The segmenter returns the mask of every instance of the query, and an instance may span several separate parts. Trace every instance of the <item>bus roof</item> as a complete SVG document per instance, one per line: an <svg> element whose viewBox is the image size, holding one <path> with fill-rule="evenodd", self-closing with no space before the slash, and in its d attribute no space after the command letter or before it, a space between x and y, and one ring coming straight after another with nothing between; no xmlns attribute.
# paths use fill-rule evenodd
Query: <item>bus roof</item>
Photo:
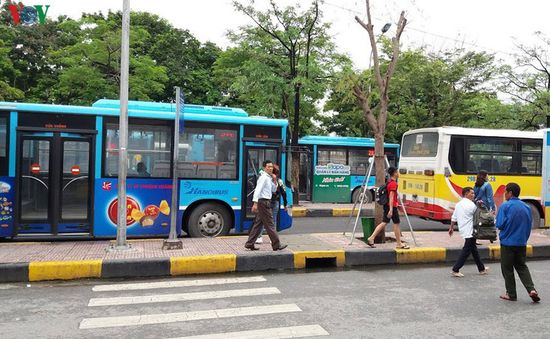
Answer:
<svg viewBox="0 0 550 339"><path fill-rule="evenodd" d="M248 115L245 111L239 108L224 107L218 106L206 106L202 105L184 104L184 113L209 114L227 115L230 116L247 117ZM128 101L128 109L131 110L147 111L162 112L175 112L176 107L176 103L162 103L156 102L134 101ZM91 107L108 108L113 108L118 110L120 107L120 100L101 99L93 103Z"/></svg>
<svg viewBox="0 0 550 339"><path fill-rule="evenodd" d="M407 131L404 135L426 132L436 132L441 134L456 135L476 136L499 137L506 137L539 139L543 137L542 130L534 131L524 131L508 129L494 129L472 128L444 126L442 127L436 127L424 128Z"/></svg>
<svg viewBox="0 0 550 339"><path fill-rule="evenodd" d="M244 110L237 108L233 108L210 106L191 105L185 104L184 109L185 121L192 121L245 124L256 125L278 126L283 127L288 126L288 121L281 119L268 119L264 117L250 117ZM52 104L19 103L13 102L0 102L0 111L7 111L30 112L60 114L75 114L92 115L111 116L118 117L120 113L118 100L112 100L102 99L97 101L91 106L56 105ZM175 119L175 104L133 101L129 101L128 110L128 116L132 118L154 118L166 120L171 120Z"/></svg>
<svg viewBox="0 0 550 339"><path fill-rule="evenodd" d="M305 136L299 139L298 144L305 145L318 145L341 146L364 147L374 147L375 143L375 139L371 138L359 137L352 137L330 136ZM398 148L400 144L386 143L385 142L384 147L389 148Z"/></svg>

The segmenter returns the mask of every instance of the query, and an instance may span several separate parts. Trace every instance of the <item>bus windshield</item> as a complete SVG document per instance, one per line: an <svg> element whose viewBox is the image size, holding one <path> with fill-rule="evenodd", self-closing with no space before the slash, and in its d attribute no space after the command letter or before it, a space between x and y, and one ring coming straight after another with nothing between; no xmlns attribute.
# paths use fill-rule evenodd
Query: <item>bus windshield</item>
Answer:
<svg viewBox="0 0 550 339"><path fill-rule="evenodd" d="M405 135L403 139L401 157L435 157L437 154L438 141L439 137L437 132L420 132L422 133L417 133Z"/></svg>

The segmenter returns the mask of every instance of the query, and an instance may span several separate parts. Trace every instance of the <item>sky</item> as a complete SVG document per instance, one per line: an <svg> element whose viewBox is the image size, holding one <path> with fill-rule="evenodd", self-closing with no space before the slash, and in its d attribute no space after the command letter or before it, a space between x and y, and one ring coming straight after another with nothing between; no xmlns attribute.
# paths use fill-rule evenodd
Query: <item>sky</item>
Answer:
<svg viewBox="0 0 550 339"><path fill-rule="evenodd" d="M387 22L394 24L386 35L394 35L397 21L402 10L406 12L408 23L401 39L405 48L423 47L432 52L459 47L463 47L467 49L495 53L497 58L508 62L512 61L518 43L532 45L539 43L533 33L539 30L550 37L550 22L547 17L550 12L550 1L542 0L460 0L371 0L371 8L376 32ZM130 0L131 10L154 13L167 20L177 28L187 29L202 42L211 41L224 49L231 44L226 37L227 30L234 30L243 25L252 24L250 19L234 10L230 0L155 0ZM331 32L339 52L348 54L358 69L367 68L370 51L367 33L354 19L356 15L366 20L365 0L322 0L321 8L324 14L323 20L332 24ZM24 0L24 5L51 5L47 17L63 15L78 19L82 12L102 12L122 10L122 0ZM300 3L303 9L309 7L310 1L274 0L282 6ZM268 4L268 0L255 0L257 8L265 8ZM239 0L245 4L250 0Z"/></svg>

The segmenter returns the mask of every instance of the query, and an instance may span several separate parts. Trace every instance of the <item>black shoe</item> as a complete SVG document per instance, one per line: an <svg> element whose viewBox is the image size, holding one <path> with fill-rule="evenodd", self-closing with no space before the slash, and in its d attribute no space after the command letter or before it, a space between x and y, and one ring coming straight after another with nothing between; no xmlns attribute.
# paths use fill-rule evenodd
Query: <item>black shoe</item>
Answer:
<svg viewBox="0 0 550 339"><path fill-rule="evenodd" d="M252 250L250 251L254 251L259 250L259 248L254 246L255 245L250 246L248 245L243 246L247 249Z"/></svg>
<svg viewBox="0 0 550 339"><path fill-rule="evenodd" d="M272 249L275 251L281 250L285 249L288 245L286 244L282 244L284 245L280 245L278 248Z"/></svg>

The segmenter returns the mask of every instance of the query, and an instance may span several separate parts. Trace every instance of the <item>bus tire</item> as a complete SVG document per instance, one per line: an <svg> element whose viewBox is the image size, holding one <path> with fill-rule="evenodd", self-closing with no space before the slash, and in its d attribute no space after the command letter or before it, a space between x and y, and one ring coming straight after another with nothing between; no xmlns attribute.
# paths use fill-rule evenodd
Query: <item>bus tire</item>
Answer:
<svg viewBox="0 0 550 339"><path fill-rule="evenodd" d="M528 203L529 206L531 210L532 222L532 229L536 229L540 227L541 227L541 216L539 211L537 207L532 203Z"/></svg>
<svg viewBox="0 0 550 339"><path fill-rule="evenodd" d="M204 203L195 207L189 216L188 221L188 234L192 237L209 237L224 236L229 233L231 226L231 216L225 207L216 203Z"/></svg>
<svg viewBox="0 0 550 339"><path fill-rule="evenodd" d="M358 202L361 191L361 187L355 188L352 194L352 203ZM365 203L370 203L373 201L372 194L372 193L369 189L366 193L366 198Z"/></svg>

